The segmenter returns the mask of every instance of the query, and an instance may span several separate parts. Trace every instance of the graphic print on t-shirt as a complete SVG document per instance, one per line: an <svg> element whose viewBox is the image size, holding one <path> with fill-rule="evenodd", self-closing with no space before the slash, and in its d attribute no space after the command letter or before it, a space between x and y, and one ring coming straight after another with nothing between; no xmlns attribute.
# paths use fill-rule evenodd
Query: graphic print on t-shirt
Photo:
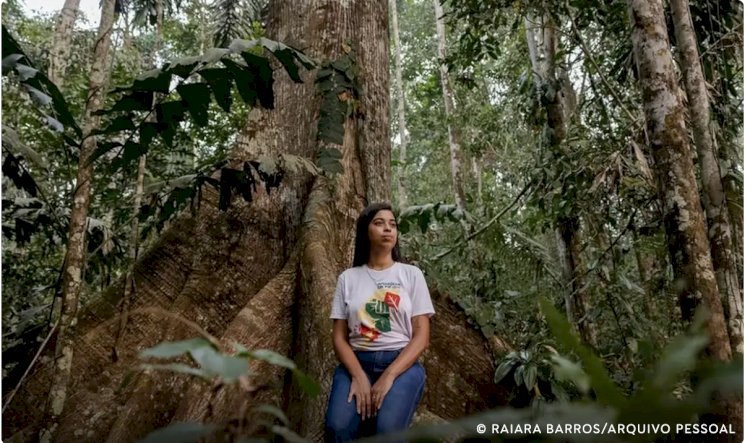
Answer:
<svg viewBox="0 0 750 443"><path fill-rule="evenodd" d="M384 282L378 284L378 288L367 300L358 312L360 324L360 334L365 337L371 342L376 341L382 333L391 331L391 311L398 311L399 304L401 299L400 292L400 284L396 282Z"/></svg>

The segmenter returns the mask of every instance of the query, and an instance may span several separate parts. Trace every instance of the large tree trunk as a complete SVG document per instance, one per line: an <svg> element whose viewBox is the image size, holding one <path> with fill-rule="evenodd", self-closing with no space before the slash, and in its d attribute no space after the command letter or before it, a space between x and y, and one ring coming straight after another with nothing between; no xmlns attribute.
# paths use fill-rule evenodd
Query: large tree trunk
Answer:
<svg viewBox="0 0 750 443"><path fill-rule="evenodd" d="M670 5L680 57L680 63L683 74L683 80L689 101L690 120L693 138L699 156L704 208L708 224L708 234L716 279L722 298L728 326L729 337L735 352L742 352L743 342L743 310L734 251L731 225L717 157L717 149L709 112L709 102L695 34L687 0L670 0Z"/></svg>
<svg viewBox="0 0 750 443"><path fill-rule="evenodd" d="M388 54L387 1L360 3L331 0L298 0L273 3L268 36L302 49L317 59L337 59L351 44L356 51L361 92L359 111L346 120L342 154L343 173L332 178L288 171L281 186L270 195L258 193L251 204L237 199L225 213L217 210L218 193L206 188L196 218L185 212L138 261L134 269L135 291L116 363L110 353L118 327L122 298L122 278L81 314L70 386L76 400L67 402L59 430L60 441L133 441L174 420L203 420L221 423L253 414L250 408L266 402L284 408L292 422L291 428L315 442L322 438L324 410L336 361L330 339L332 323L328 317L337 274L351 265L355 221L360 211L368 202L387 200L390 181L388 122ZM454 304L437 303L431 345L423 357L429 380L419 416L448 419L497 405L506 397L492 382L492 362L487 342L469 325ZM193 378L169 373L129 373L137 369L139 350L160 342L195 337L197 332L173 317L177 313L221 340L228 351L232 340L251 348L268 348L294 359L301 369L320 382L323 394L313 399L303 396L281 368L260 363L252 363L254 393L243 392L239 387L224 387L216 393ZM262 155L292 154L314 160L321 143L315 140L321 100L315 88L315 72L303 72L303 85L278 76L274 84L275 110L253 110L231 154L233 167ZM6 436L28 424L38 427L35 405L49 387L50 364L41 364L5 414Z"/></svg>
<svg viewBox="0 0 750 443"><path fill-rule="evenodd" d="M76 16L78 12L80 0L65 0L63 7L57 20L50 56L48 71L48 78L62 90L64 83L64 76L71 50L72 42L72 37Z"/></svg>
<svg viewBox="0 0 750 443"><path fill-rule="evenodd" d="M433 0L436 19L438 58L440 76L447 123L449 141L450 157L450 162L454 196L457 207L462 211L466 211L466 201L462 177L461 178L462 158L459 129L451 123L455 113L454 94L449 76L448 67L445 61L447 56L445 28L444 23L444 12L441 4L441 0Z"/></svg>
<svg viewBox="0 0 750 443"><path fill-rule="evenodd" d="M633 26L632 38L649 137L656 165L655 170L662 207L669 251L676 278L675 287L678 292L684 318L692 319L694 308L700 305L706 306L709 316L707 324L710 341L707 349L710 356L717 361L730 361L732 356L723 309L713 269L703 213L700 206L697 186L693 170L682 106L678 96L678 87L673 67L662 2L655 0L630 0L630 13ZM735 429L742 429L742 404L738 402L721 401L724 423L732 423Z"/></svg>
<svg viewBox="0 0 750 443"><path fill-rule="evenodd" d="M80 148L78 169L71 213L67 247L64 262L62 299L59 314L57 339L54 358L55 364L48 398L46 423L40 434L40 441L50 441L55 437L61 415L70 396L71 374L78 316L78 305L82 282L82 269L84 265L84 255L87 215L90 202L90 194L93 165L89 164L89 159L96 149L96 137L90 136L85 138ZM115 0L104 0L97 39L94 48L94 55L90 75L88 98L84 113L84 134L89 134L98 127L100 118L93 113L101 108L104 95L104 86L107 78L106 65L111 42L111 33L114 22L114 12Z"/></svg>
<svg viewBox="0 0 750 443"><path fill-rule="evenodd" d="M389 0L389 5L395 52L394 56L395 60L395 90L397 102L397 106L399 129L399 156L398 187L399 207L403 211L408 204L408 200L406 188L406 153L408 142L406 131L405 112L405 96L402 77L402 61L401 46L399 32L398 12L396 0Z"/></svg>

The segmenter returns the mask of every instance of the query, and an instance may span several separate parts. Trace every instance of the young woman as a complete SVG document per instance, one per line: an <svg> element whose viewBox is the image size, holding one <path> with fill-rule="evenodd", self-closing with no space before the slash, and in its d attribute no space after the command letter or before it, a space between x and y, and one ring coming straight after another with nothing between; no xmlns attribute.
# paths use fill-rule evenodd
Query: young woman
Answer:
<svg viewBox="0 0 750 443"><path fill-rule="evenodd" d="M325 442L350 441L373 433L382 434L408 429L423 392L426 378L424 367L416 360L429 345L429 319L435 312L422 271L415 266L400 262L397 226L391 206L386 203L376 203L365 208L357 220L353 266L339 275L332 305L333 332L332 337L336 356L342 362L335 368L325 421Z"/></svg>

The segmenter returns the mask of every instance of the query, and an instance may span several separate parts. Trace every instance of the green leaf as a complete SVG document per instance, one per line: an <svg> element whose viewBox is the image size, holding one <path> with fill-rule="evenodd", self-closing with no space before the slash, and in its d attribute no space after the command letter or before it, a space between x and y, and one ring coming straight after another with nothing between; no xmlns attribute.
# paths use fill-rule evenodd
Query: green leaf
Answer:
<svg viewBox="0 0 750 443"><path fill-rule="evenodd" d="M523 376L525 387L526 385L527 390L531 391L536 384L537 372L537 368L535 364L529 362L526 366L524 373L524 378Z"/></svg>
<svg viewBox="0 0 750 443"><path fill-rule="evenodd" d="M170 72L161 70L160 67L146 72L138 76L131 86L124 89L130 89L134 91L147 91L163 93L169 93L172 75Z"/></svg>
<svg viewBox="0 0 750 443"><path fill-rule="evenodd" d="M191 83L181 85L176 88L177 92L187 104L190 113L197 124L205 127L208 123L208 107L210 103L210 90L207 83Z"/></svg>
<svg viewBox="0 0 750 443"><path fill-rule="evenodd" d="M230 52L237 53L241 53L249 49L253 49L259 45L259 40L248 40L246 39L234 38L227 47Z"/></svg>
<svg viewBox="0 0 750 443"><path fill-rule="evenodd" d="M662 357L657 364L654 375L653 382L655 386L671 386L678 381L681 374L694 368L697 362L700 352L705 348L709 341L708 336L702 335L682 336L673 339L665 349Z"/></svg>
<svg viewBox="0 0 750 443"><path fill-rule="evenodd" d="M577 355L582 361L585 371L591 378L591 384L598 398L603 404L615 407L620 407L624 404L625 399L609 376L602 362L591 350L580 343L577 336L572 331L570 326L560 313L554 308L550 301L540 297L539 301L541 309L545 316L549 327L552 333L562 345Z"/></svg>
<svg viewBox="0 0 750 443"><path fill-rule="evenodd" d="M590 378L578 363L575 363L568 359L560 355L552 354L550 358L556 378L561 381L570 381L583 393L587 393L589 390L591 385Z"/></svg>
<svg viewBox="0 0 750 443"><path fill-rule="evenodd" d="M251 106L255 106L258 95L255 89L255 81L253 72L228 59L222 59L221 62L227 67L228 71L234 79L238 91L244 102Z"/></svg>
<svg viewBox="0 0 750 443"><path fill-rule="evenodd" d="M46 123L48 127L49 127L55 131L60 133L64 132L64 127L62 123L56 119L50 116L46 116L45 124Z"/></svg>
<svg viewBox="0 0 750 443"><path fill-rule="evenodd" d="M213 425L190 422L178 422L152 432L138 443L189 443L196 442L214 432L217 428Z"/></svg>
<svg viewBox="0 0 750 443"><path fill-rule="evenodd" d="M274 105L273 86L273 73L270 65L268 59L244 51L241 55L249 67L246 69L253 72L254 86L258 96L261 106L267 109L273 109Z"/></svg>
<svg viewBox="0 0 750 443"><path fill-rule="evenodd" d="M249 369L247 360L239 357L225 355L218 352L212 347L201 347L190 350L191 356L201 367L206 373L221 376L225 383L231 383L241 376L248 374Z"/></svg>
<svg viewBox="0 0 750 443"><path fill-rule="evenodd" d="M418 224L422 233L424 233L428 230L431 218L431 214L429 210L425 210L421 212L420 213L418 217Z"/></svg>
<svg viewBox="0 0 750 443"><path fill-rule="evenodd" d="M147 111L151 110L153 103L153 92L135 91L126 95L125 95L118 99L111 109L98 111L94 114L104 114L121 111L127 112L128 111Z"/></svg>
<svg viewBox="0 0 750 443"><path fill-rule="evenodd" d="M185 79L190 76L197 65L202 62L202 57L198 56L189 56L177 60L170 63L168 70L173 74Z"/></svg>
<svg viewBox="0 0 750 443"><path fill-rule="evenodd" d="M223 48L209 48L201 58L202 62L208 65L214 63L218 61L231 52L229 49Z"/></svg>
<svg viewBox="0 0 750 443"><path fill-rule="evenodd" d="M121 167L126 167L134 163L139 157L147 152L142 144L132 141L127 141L124 146L123 153L121 161Z"/></svg>
<svg viewBox="0 0 750 443"><path fill-rule="evenodd" d="M211 380L211 375L202 370L203 369L193 367L185 364L179 363L171 363L169 364L144 364L140 365L141 368L149 370L163 370L180 373L196 376L203 379L207 380Z"/></svg>
<svg viewBox="0 0 750 443"><path fill-rule="evenodd" d="M37 69L27 66L23 64L16 64L15 68L22 82L32 78L39 72Z"/></svg>
<svg viewBox="0 0 750 443"><path fill-rule="evenodd" d="M151 348L141 351L140 355L142 358L146 357L169 358L178 356L195 349L206 347L212 347L211 343L201 337L193 339L175 342L169 342L161 343Z"/></svg>
<svg viewBox="0 0 750 443"><path fill-rule="evenodd" d="M36 88L27 84L22 84L27 91L32 99L37 105L42 106L46 106L52 102L52 98L48 95Z"/></svg>
<svg viewBox="0 0 750 443"><path fill-rule="evenodd" d="M300 385L304 392L308 395L312 397L316 397L320 392L320 385L316 382L309 376L298 369L292 369L293 373L297 381Z"/></svg>
<svg viewBox="0 0 750 443"><path fill-rule="evenodd" d="M495 371L494 382L496 383L500 383L514 367L516 363L514 359L505 358Z"/></svg>
<svg viewBox="0 0 750 443"><path fill-rule="evenodd" d="M282 64L290 77L294 82L299 83L303 83L299 73L299 69L295 62L297 58L294 51L289 48L273 51L274 55Z"/></svg>
<svg viewBox="0 0 750 443"><path fill-rule="evenodd" d="M178 125L185 118L185 114L188 109L185 103L181 101L169 101L158 104L156 108L157 119L159 124L159 133L168 145L171 145L171 140ZM169 127L172 131L172 134L165 134L164 130Z"/></svg>
<svg viewBox="0 0 750 443"><path fill-rule="evenodd" d="M296 369L296 364L290 359L274 351L266 349L257 349L249 352L247 356L253 359L262 360L274 365L284 367L290 369Z"/></svg>
<svg viewBox="0 0 750 443"><path fill-rule="evenodd" d="M159 132L159 129L157 123L153 122L146 121L146 122L141 123L139 130L139 143L144 146L148 147Z"/></svg>
<svg viewBox="0 0 750 443"><path fill-rule="evenodd" d="M118 116L114 119L106 126L100 129L93 131L93 134L108 134L115 133L128 130L134 130L136 125L132 122L134 117L133 113L126 113L128 114Z"/></svg>
<svg viewBox="0 0 750 443"><path fill-rule="evenodd" d="M105 154L118 147L122 147L122 144L118 142L110 142L105 141L97 143L96 149L90 158L88 164L92 163L97 160Z"/></svg>
<svg viewBox="0 0 750 443"><path fill-rule="evenodd" d="M15 53L16 54L11 54L3 57L2 62L2 71L3 75L7 75L7 73L14 69L20 59L24 57L23 54ZM5 36L5 34L2 35Z"/></svg>
<svg viewBox="0 0 750 443"><path fill-rule="evenodd" d="M217 104L226 112L230 112L232 100L232 96L231 92L232 86L232 76L226 69L220 68L210 68L199 71L199 75L203 77L210 86Z"/></svg>

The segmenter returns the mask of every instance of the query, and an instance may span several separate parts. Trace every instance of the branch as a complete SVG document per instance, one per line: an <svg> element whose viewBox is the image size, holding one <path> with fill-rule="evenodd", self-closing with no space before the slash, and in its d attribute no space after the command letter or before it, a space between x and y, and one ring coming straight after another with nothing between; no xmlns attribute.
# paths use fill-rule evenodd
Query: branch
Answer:
<svg viewBox="0 0 750 443"><path fill-rule="evenodd" d="M528 182L509 205L508 205L483 226L479 229L466 237L465 239L455 242L450 248L434 257L433 260L439 259L447 255L461 244L469 241L480 234L487 229L512 208L529 189L531 186L532 182Z"/></svg>
<svg viewBox="0 0 750 443"><path fill-rule="evenodd" d="M2 413L4 413L6 409L9 405L23 382L38 359L46 345L57 328L59 324L59 319L55 324L50 330L47 336L43 342L40 346L37 352L24 373L11 393L2 408Z"/></svg>
<svg viewBox="0 0 750 443"><path fill-rule="evenodd" d="M566 2L566 7L570 20L572 29L577 38L586 57L591 62L599 77L605 85L608 90L617 103L621 106L633 123L637 122L638 120L630 111L604 75L601 71L599 66L591 55L588 46L579 31L575 23L575 19L569 5Z"/></svg>
<svg viewBox="0 0 750 443"><path fill-rule="evenodd" d="M708 54L712 53L713 49L726 38L736 33L743 26L743 22L736 25L736 26L720 37L700 55L701 59ZM743 36L740 32L740 38Z"/></svg>

